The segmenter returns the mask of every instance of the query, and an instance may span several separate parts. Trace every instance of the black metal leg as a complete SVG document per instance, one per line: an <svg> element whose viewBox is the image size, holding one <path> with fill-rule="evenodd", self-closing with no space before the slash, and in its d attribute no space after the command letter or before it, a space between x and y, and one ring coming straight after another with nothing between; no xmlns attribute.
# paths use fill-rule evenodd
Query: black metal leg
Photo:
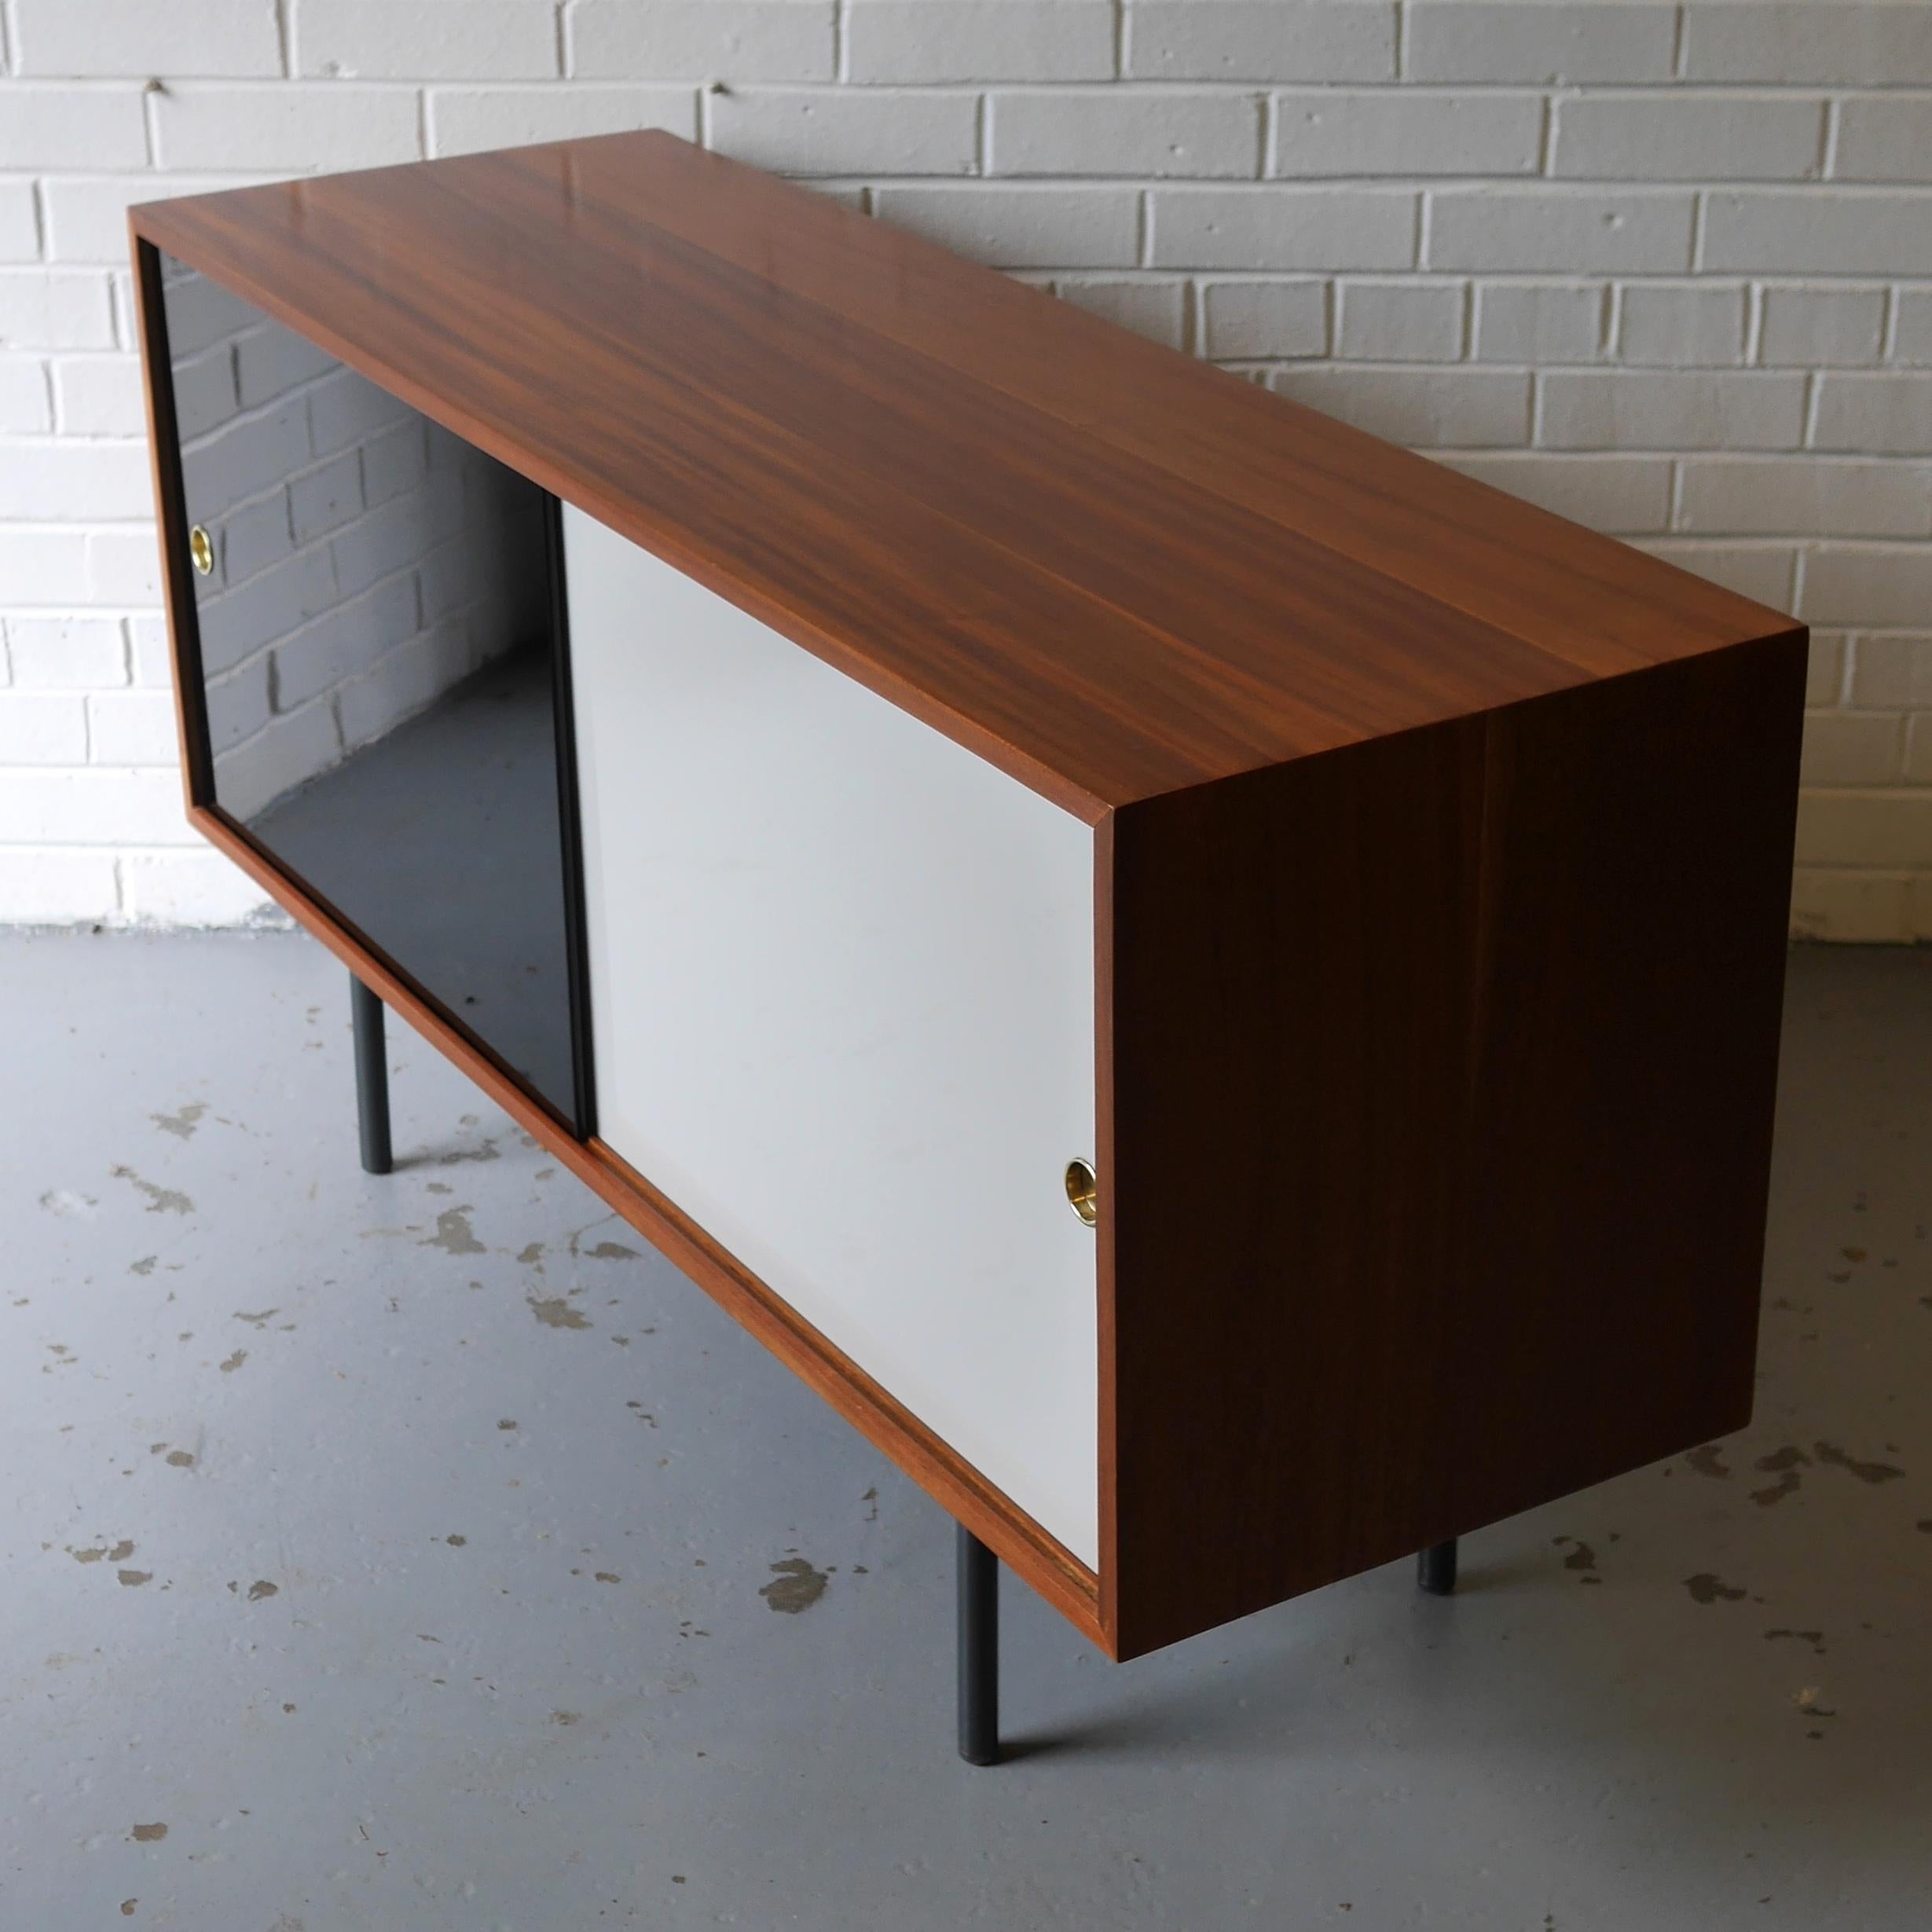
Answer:
<svg viewBox="0 0 1932 1932"><path fill-rule="evenodd" d="M999 1672L998 1561L992 1552L962 1524L957 1529L958 1653L958 1732L959 1754L972 1765L986 1766L999 1762Z"/></svg>
<svg viewBox="0 0 1932 1932"><path fill-rule="evenodd" d="M1417 1578L1419 1589L1428 1593L1444 1597L1454 1593L1457 1571L1457 1543L1454 1538L1424 1549L1418 1554Z"/></svg>
<svg viewBox="0 0 1932 1932"><path fill-rule="evenodd" d="M379 999L352 973L350 976L352 1015L361 1158L365 1171L374 1175L387 1175L392 1169L388 1083L384 1034L384 1010Z"/></svg>

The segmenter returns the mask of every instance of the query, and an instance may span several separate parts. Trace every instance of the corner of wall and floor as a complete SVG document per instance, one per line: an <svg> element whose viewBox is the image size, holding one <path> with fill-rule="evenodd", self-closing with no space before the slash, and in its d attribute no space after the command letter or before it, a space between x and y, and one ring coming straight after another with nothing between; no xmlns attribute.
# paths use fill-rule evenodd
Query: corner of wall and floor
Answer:
<svg viewBox="0 0 1932 1932"><path fill-rule="evenodd" d="M260 917L259 894L182 823L124 238L130 201L621 127L662 126L794 177L1164 340L1800 614L1815 630L1792 929L1827 940L1932 940L1932 6L1909 0L0 0L0 922L236 925Z"/></svg>

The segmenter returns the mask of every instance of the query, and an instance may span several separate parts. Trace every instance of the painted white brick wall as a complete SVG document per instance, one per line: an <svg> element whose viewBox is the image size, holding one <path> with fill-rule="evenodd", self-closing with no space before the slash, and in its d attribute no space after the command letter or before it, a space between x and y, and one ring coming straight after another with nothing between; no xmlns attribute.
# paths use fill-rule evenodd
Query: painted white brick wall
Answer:
<svg viewBox="0 0 1932 1932"><path fill-rule="evenodd" d="M573 134L660 126L796 177L1123 323L1802 614L1816 627L1794 926L1828 938L1932 939L1932 4L1910 0L0 0L0 920L224 922L247 917L258 895L181 826L126 265L124 211L130 200Z"/></svg>

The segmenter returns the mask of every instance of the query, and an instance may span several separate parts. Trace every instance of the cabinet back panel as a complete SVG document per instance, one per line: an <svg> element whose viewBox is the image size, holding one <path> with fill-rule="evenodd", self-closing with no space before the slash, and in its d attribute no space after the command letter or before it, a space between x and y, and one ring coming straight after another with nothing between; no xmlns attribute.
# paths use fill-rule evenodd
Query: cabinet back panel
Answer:
<svg viewBox="0 0 1932 1932"><path fill-rule="evenodd" d="M564 523L599 1137L1083 1562L1098 1563L1095 1238L1069 1208L1062 1179L1069 1160L1094 1155L1093 843L1091 829L591 518L566 506Z"/></svg>

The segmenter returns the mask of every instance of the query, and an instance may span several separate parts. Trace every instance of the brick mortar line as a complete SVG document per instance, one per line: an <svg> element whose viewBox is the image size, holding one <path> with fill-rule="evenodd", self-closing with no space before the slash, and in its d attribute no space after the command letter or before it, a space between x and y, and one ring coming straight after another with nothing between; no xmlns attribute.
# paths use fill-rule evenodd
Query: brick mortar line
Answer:
<svg viewBox="0 0 1932 1932"><path fill-rule="evenodd" d="M735 93L869 96L987 90L1146 98L1161 96L1285 94L1357 96L1395 100L1467 96L1644 105L1701 98L1792 101L1820 106L1932 98L1932 79L1891 82L1728 81L1560 82L1523 79L1293 79L1266 75L1171 77L1131 75L1057 78L1017 75L865 80L734 78L728 69L713 71L457 79L432 75L335 78L317 75L206 75L170 72L159 75L0 75L0 98L8 94L95 95L107 98L148 94L158 78L170 96L183 89L189 97L296 93L310 98L416 93L522 95L632 89L695 90L723 78Z"/></svg>

